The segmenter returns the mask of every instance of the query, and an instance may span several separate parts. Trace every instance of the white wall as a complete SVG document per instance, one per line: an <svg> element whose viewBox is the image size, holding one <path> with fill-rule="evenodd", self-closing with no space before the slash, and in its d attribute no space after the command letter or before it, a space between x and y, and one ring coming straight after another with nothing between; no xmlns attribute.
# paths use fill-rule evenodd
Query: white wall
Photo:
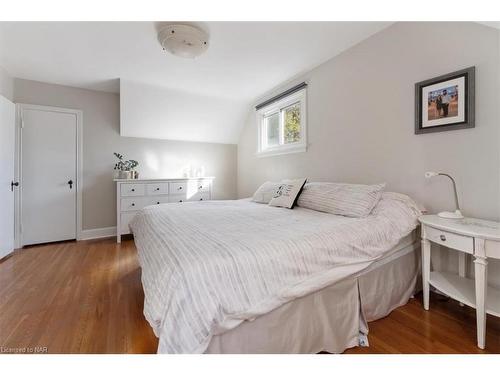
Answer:
<svg viewBox="0 0 500 375"><path fill-rule="evenodd" d="M139 137L174 140L236 144L245 118L248 103L239 101L203 96L175 90L128 81L120 80L120 98L121 102L120 121L120 135L130 137Z"/></svg>
<svg viewBox="0 0 500 375"><path fill-rule="evenodd" d="M408 194L432 212L453 208L453 197L451 183L442 177L426 181L423 173L428 170L448 172L456 178L464 215L500 220L500 99L498 81L500 67L499 30L473 23L397 23L301 76L262 97L269 97L283 88L304 80L308 81L308 152L263 158L255 157L257 146L257 130L254 111L250 110L238 147L238 197L250 196L263 181L291 177L307 177L312 180L370 183L387 182L387 189ZM476 128L420 135L414 135L414 83L463 68L476 65ZM455 265L455 258L451 255L441 263ZM496 281L500 286L500 275Z"/></svg>
<svg viewBox="0 0 500 375"><path fill-rule="evenodd" d="M95 91L19 79L14 80L14 102L80 109L83 113L83 230L116 226L116 200L115 187L113 180L114 151L124 154L125 157L138 160L140 176L145 178L182 177L183 169L188 165L205 167L206 175L215 176L214 187L214 198L219 199L231 199L236 197L236 145L171 141L121 137L119 131L120 98L118 94Z"/></svg>
<svg viewBox="0 0 500 375"><path fill-rule="evenodd" d="M13 91L14 81L7 71L0 66L0 95L1 95L12 101L13 99Z"/></svg>
<svg viewBox="0 0 500 375"><path fill-rule="evenodd" d="M469 215L493 219L500 219L500 158L499 93L497 84L499 71L499 30L473 23L397 23L295 80L288 85L305 80L309 82L308 91L308 152L264 158L255 157L257 145L255 113L251 109L238 146L238 191L240 197L249 196L264 180L306 175L309 179L367 183L388 182L388 189L409 194L432 211L453 208L453 199L450 182L446 179L425 180L424 172L428 170L447 171L457 179L463 211ZM476 65L476 128L421 135L414 135L414 83L472 65ZM277 89L263 97L271 96ZM439 43L434 42L439 34Z"/></svg>

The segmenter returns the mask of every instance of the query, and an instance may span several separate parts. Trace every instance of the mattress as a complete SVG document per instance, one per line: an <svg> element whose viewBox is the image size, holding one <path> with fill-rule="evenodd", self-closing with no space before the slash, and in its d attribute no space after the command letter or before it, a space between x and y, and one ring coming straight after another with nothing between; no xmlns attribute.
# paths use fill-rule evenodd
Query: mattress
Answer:
<svg viewBox="0 0 500 375"><path fill-rule="evenodd" d="M216 201L161 205L146 208L139 212L131 223L142 269L142 279L145 295L145 315L159 339L159 353L200 353L206 350L212 337L230 330L245 321L254 319L288 302L306 295L361 272L389 253L397 243L417 227L418 208L408 197L392 193L385 193L369 217L359 219L332 215L301 208L290 210L244 201Z"/></svg>

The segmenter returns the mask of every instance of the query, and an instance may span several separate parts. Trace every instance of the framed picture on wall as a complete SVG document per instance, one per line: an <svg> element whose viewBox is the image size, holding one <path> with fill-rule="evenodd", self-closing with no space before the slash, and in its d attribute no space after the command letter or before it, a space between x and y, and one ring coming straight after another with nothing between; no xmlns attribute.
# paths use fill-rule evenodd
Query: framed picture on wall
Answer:
<svg viewBox="0 0 500 375"><path fill-rule="evenodd" d="M469 67L469 68L454 72L417 83L415 85L415 134L420 134L469 128L473 128L475 125L474 121L475 107L475 67Z"/></svg>

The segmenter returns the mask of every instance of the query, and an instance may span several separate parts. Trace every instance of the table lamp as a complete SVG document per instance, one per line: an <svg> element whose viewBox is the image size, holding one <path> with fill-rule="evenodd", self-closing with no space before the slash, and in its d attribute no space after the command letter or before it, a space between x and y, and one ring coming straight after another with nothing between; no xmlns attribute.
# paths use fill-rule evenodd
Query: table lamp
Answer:
<svg viewBox="0 0 500 375"><path fill-rule="evenodd" d="M449 175L444 173L440 173L429 171L425 173L425 177L429 179L433 177L440 176L446 176L452 181L454 190L455 202L456 208L454 212L445 211L438 213L438 216L443 218L452 219L460 219L464 218L460 210L457 191L456 186L456 184L453 178Z"/></svg>

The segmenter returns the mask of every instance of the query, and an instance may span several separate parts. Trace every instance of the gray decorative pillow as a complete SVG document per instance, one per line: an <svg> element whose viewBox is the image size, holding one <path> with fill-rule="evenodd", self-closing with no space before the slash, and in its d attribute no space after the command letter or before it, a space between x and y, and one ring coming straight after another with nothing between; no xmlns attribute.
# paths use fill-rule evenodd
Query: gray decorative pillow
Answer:
<svg viewBox="0 0 500 375"><path fill-rule="evenodd" d="M275 194L269 203L270 206L275 206L280 207L291 208L295 205L297 198L306 182L306 178L300 178L302 179L285 180L281 181Z"/></svg>
<svg viewBox="0 0 500 375"><path fill-rule="evenodd" d="M260 186L254 194L252 198L252 202L263 203L268 204L274 196L280 184L279 182L273 182L267 181Z"/></svg>
<svg viewBox="0 0 500 375"><path fill-rule="evenodd" d="M304 186L303 191L300 196L297 203L298 206L314 210L340 215L359 218L369 215L380 199L382 192L385 187L385 183L374 185L348 184L333 183L309 183Z"/></svg>

